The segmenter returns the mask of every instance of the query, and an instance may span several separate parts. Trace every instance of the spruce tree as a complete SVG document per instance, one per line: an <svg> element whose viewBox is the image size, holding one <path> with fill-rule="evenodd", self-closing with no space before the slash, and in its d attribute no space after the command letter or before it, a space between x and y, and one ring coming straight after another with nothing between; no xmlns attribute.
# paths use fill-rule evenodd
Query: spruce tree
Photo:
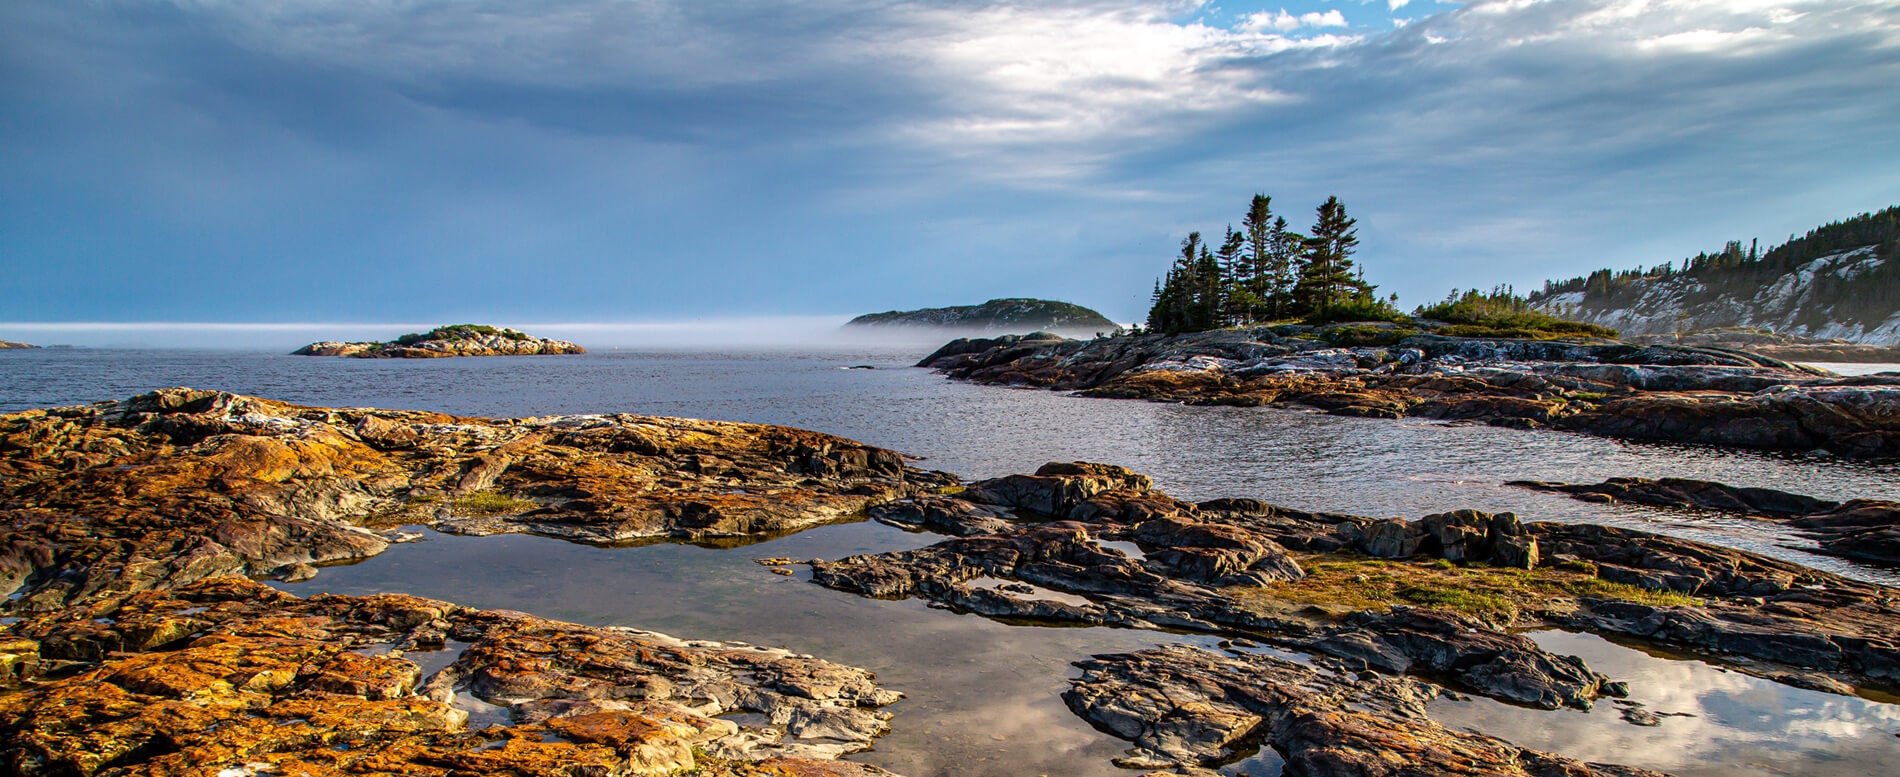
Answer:
<svg viewBox="0 0 1900 777"><path fill-rule="evenodd" d="M1328 310L1349 299L1370 294L1370 287L1354 275L1351 258L1358 243L1355 226L1357 221L1347 216L1343 205L1335 195L1317 208L1317 219L1311 235L1304 241L1304 264L1300 278L1295 288L1295 296L1307 311L1323 316Z"/></svg>

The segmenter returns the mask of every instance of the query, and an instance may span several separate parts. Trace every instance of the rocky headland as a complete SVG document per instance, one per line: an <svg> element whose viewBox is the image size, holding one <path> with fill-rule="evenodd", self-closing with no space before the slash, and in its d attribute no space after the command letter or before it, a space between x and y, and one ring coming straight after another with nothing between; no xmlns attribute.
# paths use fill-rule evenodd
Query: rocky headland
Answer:
<svg viewBox="0 0 1900 777"><path fill-rule="evenodd" d="M1514 515L1456 511L1410 521L1290 510L1243 498L1184 503L1153 489L1147 478L1114 466L1058 462L1035 473L975 482L960 492L924 495L871 509L877 520L955 535L925 549L811 562L816 583L870 597L923 598L942 607L1004 619L1192 631L1227 636L1225 654L1178 646L1087 660L1066 699L1077 713L1133 744L1123 766L1188 770L1224 763L1264 742L1286 756L1292 774L1642 774L1624 767L1582 764L1438 726L1418 711L1442 684L1533 708L1588 707L1597 699L1645 693L1596 672L1577 657L1550 653L1519 633L1526 628L1562 628L1698 652L1736 668L1787 683L1839 693L1900 686L1900 599L1889 589L1745 552L1637 531L1596 526L1521 522Z"/></svg>
<svg viewBox="0 0 1900 777"><path fill-rule="evenodd" d="M1118 331L1119 326L1094 310L1070 303L1028 298L991 299L983 304L868 314L856 317L845 325L847 329L874 330L953 330L981 334L1031 333L1037 331L1069 332L1085 336Z"/></svg>
<svg viewBox="0 0 1900 777"><path fill-rule="evenodd" d="M1842 377L1738 350L1668 345L1640 345L1600 339L1555 340L1449 337L1383 323L1323 326L1284 325L1172 335L1155 334L1074 340L1048 334L953 340L918 363L959 380L1080 392L1084 396L1243 406L1298 405L1337 415L1475 421L1510 427L1559 429L1630 440L1687 443L1769 450L1824 450L1847 457L1900 457L1900 376Z"/></svg>
<svg viewBox="0 0 1900 777"><path fill-rule="evenodd" d="M25 343L5 340L0 340L0 350L17 349L29 349L40 348L38 346Z"/></svg>
<svg viewBox="0 0 1900 777"><path fill-rule="evenodd" d="M571 342L533 337L517 330L465 324L440 327L429 332L408 334L388 342L343 342L325 341L313 343L293 351L293 355L320 356L340 356L356 358L431 358L477 356L550 355L586 353L585 349Z"/></svg>

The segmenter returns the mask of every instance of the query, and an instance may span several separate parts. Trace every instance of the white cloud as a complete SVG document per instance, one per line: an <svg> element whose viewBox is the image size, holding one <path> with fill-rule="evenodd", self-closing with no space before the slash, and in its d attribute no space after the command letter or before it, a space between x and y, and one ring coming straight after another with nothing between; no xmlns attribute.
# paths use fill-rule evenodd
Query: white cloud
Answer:
<svg viewBox="0 0 1900 777"><path fill-rule="evenodd" d="M1387 0L1389 10L1395 11L1409 4L1410 0Z"/></svg>
<svg viewBox="0 0 1900 777"><path fill-rule="evenodd" d="M1290 32L1305 28L1345 27L1349 26L1339 10L1333 9L1323 12L1310 12L1296 16L1282 9L1277 12L1267 11L1256 12L1246 17L1235 29L1246 32L1261 33L1270 30L1280 32Z"/></svg>

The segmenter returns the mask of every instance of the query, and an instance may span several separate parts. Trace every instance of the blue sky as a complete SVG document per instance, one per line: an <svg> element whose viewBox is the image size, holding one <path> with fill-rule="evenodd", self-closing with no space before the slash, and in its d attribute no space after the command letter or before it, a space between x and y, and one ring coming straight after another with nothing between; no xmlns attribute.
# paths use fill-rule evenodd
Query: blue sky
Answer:
<svg viewBox="0 0 1900 777"><path fill-rule="evenodd" d="M1300 227L1325 196L1338 194L1361 223L1361 264L1408 308L1459 287L1535 283L1604 266L1652 265L1751 236L1769 241L1900 199L1900 2L1781 2L1770 0L1551 0L1249 3L1172 0L790 0L772 3L719 0L8 0L0 9L0 338L7 322L635 322L842 314L1030 296L1068 299L1132 321L1187 230L1219 232L1258 190Z"/></svg>

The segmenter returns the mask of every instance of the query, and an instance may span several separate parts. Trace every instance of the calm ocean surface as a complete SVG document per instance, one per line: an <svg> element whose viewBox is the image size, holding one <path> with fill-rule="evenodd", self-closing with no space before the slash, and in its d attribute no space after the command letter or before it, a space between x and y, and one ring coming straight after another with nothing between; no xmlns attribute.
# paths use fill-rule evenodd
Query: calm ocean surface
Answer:
<svg viewBox="0 0 1900 777"><path fill-rule="evenodd" d="M1305 509L1411 517L1462 507L1514 511L1527 520L1589 521L1642 528L1740 547L1895 586L1900 574L1803 552L1810 543L1761 523L1621 505L1597 505L1501 486L1515 478L1593 483L1612 476L1692 477L1834 498L1900 498L1900 464L1625 443L1576 435L1408 420L1348 419L1284 409L1201 408L956 384L909 365L924 353L915 349L855 349L689 352L604 350L582 356L423 360L350 360L229 351L62 349L0 352L0 412L120 398L167 385L219 389L312 405L402 408L487 416L622 412L782 424L832 433L921 457L920 465L974 478L1029 471L1049 460L1088 460L1130 465L1179 498L1246 496ZM691 637L778 644L867 667L910 698L893 706L895 732L859 759L908 775L1127 775L1108 763L1123 745L1070 715L1058 697L1074 661L1088 654L1203 638L1134 631L1013 626L904 603L861 599L768 573L750 561L754 556L826 557L928 545L937 538L873 524L831 526L746 548L719 550L673 545L603 549L532 537L463 538L435 535L352 566L327 568L310 583L284 586L295 593L400 591L486 607L506 607L583 623L639 626ZM1694 661L1651 655L1589 637L1551 633L1541 637L1635 687L1634 697L1658 711L1691 713L1648 729L1623 723L1608 703L1591 713L1528 711L1483 700L1437 702L1433 715L1529 746L1685 774L1873 774L1900 757L1900 705L1788 688ZM1228 773L1276 774L1278 760L1270 752L1227 767Z"/></svg>

